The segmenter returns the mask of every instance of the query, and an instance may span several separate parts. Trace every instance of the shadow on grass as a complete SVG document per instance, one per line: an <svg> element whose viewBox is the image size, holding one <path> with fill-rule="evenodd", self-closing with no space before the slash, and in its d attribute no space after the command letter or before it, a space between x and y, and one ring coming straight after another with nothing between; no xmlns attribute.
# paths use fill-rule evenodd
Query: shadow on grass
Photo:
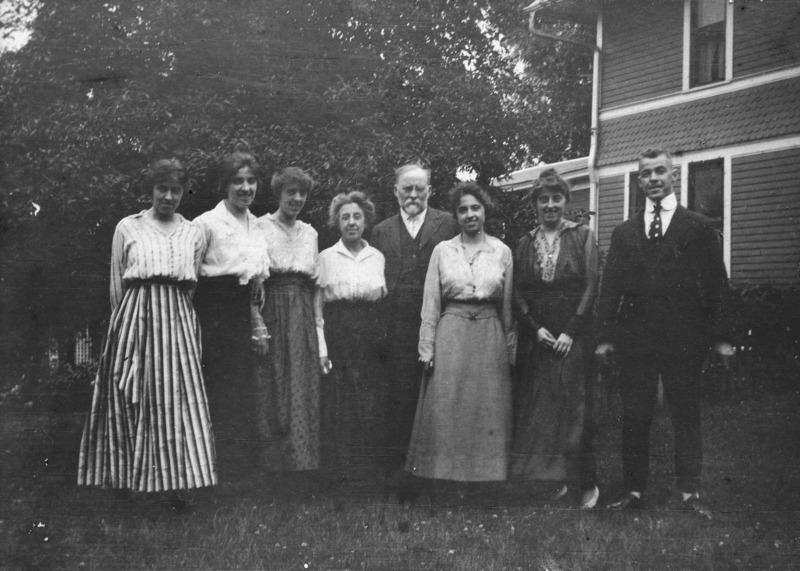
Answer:
<svg viewBox="0 0 800 571"><path fill-rule="evenodd" d="M488 484L462 499L456 487L440 487L434 497L424 494L416 504L402 507L384 489L381 474L353 479L320 474L248 474L238 483L223 482L217 489L194 494L188 510L176 514L162 496L125 497L106 490L77 488L74 481L85 403L55 390L32 401L10 398L0 404L2 499L0 562L9 568L110 568L397 569L794 569L800 567L800 499L795 491L800 478L800 397L793 393L707 407L704 416L705 445L704 498L715 507L715 519L709 523L681 511L673 484L672 435L668 420L662 412L653 428L649 509L638 513L586 512L543 500L553 487ZM601 487L605 499L615 492L620 482L618 412L614 406L599 423L595 444Z"/></svg>

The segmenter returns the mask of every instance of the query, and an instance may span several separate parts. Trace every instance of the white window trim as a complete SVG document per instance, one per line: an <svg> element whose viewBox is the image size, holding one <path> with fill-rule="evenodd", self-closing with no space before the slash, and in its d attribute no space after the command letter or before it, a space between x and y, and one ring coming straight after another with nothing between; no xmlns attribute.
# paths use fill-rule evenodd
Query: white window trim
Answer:
<svg viewBox="0 0 800 571"><path fill-rule="evenodd" d="M732 211L732 156L728 154L723 157L724 180L723 195L723 256L728 278L731 274L731 255Z"/></svg>
<svg viewBox="0 0 800 571"><path fill-rule="evenodd" d="M694 87L690 87L691 79L691 5L692 0L684 0L683 50L683 66L682 91L687 92L696 89L702 89L712 85L717 85L730 82L733 78L733 34L734 2L731 0L726 1L725 27L726 31L725 44L725 80L702 85Z"/></svg>
<svg viewBox="0 0 800 571"><path fill-rule="evenodd" d="M623 186L624 190L623 203L623 221L627 220L629 219L630 205L630 195L631 191L630 184L630 173L624 175L624 182Z"/></svg>

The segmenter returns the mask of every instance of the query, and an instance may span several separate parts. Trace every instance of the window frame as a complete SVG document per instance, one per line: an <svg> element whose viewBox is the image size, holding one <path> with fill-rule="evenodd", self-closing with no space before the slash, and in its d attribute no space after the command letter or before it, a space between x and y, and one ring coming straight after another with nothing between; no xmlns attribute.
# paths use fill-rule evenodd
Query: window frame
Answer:
<svg viewBox="0 0 800 571"><path fill-rule="evenodd" d="M725 3L725 11L724 28L725 32L724 49L724 78L700 84L692 84L692 56L693 52L692 39L693 35L692 22L693 3L700 0L684 0L683 60L683 73L682 90L687 91L706 88L729 82L733 79L733 38L734 2L727 0L716 0Z"/></svg>

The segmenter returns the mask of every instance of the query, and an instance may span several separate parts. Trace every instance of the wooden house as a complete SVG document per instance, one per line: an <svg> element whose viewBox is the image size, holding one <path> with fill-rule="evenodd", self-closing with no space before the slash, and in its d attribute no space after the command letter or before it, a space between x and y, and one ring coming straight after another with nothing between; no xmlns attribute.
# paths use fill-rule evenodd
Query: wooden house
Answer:
<svg viewBox="0 0 800 571"><path fill-rule="evenodd" d="M770 283L785 285L797 284L800 255L800 0L537 0L525 9L530 15L532 33L557 41L569 41L569 37L553 33L553 24L595 27L597 44L586 47L594 50L591 152L587 160L589 209L598 212L593 222L602 249L607 249L613 227L632 215L644 203L636 183L637 155L647 147L662 147L672 152L680 174L678 197L684 206L708 216L722 233L725 259L733 284Z"/></svg>

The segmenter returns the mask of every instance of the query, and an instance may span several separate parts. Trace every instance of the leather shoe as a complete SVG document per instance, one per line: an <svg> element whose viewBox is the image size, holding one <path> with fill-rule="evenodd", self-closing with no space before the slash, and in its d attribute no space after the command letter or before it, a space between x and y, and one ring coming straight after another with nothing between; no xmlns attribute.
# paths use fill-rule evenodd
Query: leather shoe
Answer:
<svg viewBox="0 0 800 571"><path fill-rule="evenodd" d="M631 492L626 492L605 507L611 510L640 510L644 508L644 502L642 498L637 496Z"/></svg>
<svg viewBox="0 0 800 571"><path fill-rule="evenodd" d="M591 488L583 491L581 497L580 501L579 508L585 510L593 509L596 505L598 501L600 493L599 489L596 485Z"/></svg>
<svg viewBox="0 0 800 571"><path fill-rule="evenodd" d="M683 509L686 511L691 511L696 513L707 520L713 520L713 512L709 506L701 501L698 496L692 496L683 501Z"/></svg>

